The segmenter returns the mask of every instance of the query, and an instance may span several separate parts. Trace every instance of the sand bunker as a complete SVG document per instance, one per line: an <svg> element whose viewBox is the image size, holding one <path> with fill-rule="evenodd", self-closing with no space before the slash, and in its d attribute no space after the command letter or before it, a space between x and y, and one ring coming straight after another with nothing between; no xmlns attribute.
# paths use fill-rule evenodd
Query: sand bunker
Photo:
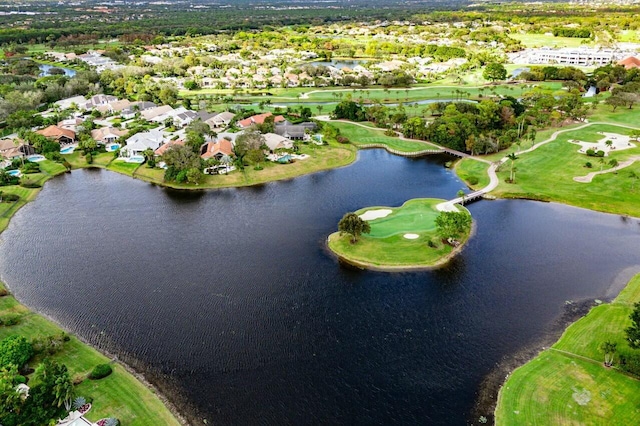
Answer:
<svg viewBox="0 0 640 426"><path fill-rule="evenodd" d="M392 210L388 209L379 209L377 210L373 210L367 211L359 216L360 218L364 220L369 221L385 217L392 213Z"/></svg>
<svg viewBox="0 0 640 426"><path fill-rule="evenodd" d="M404 234L404 238L412 240L419 238L419 236L418 234L408 233L406 234Z"/></svg>
<svg viewBox="0 0 640 426"><path fill-rule="evenodd" d="M618 151L633 148L637 145L630 142L630 138L631 137L613 133L598 132L604 137L596 143L586 142L578 140L570 140L569 142L580 145L582 147L577 151L585 155L588 149L592 149L596 152L602 150L607 157L610 151ZM611 146L606 145L606 141L611 141Z"/></svg>

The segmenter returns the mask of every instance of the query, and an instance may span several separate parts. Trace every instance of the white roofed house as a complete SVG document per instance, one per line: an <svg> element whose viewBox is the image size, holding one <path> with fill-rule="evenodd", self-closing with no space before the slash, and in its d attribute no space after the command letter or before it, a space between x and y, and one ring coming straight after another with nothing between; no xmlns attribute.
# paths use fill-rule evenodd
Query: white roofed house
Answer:
<svg viewBox="0 0 640 426"><path fill-rule="evenodd" d="M142 155L142 153L148 149L155 151L157 149L165 142L165 136L161 129L152 129L146 132L137 133L126 140L126 144L120 151L120 157L130 157L136 155Z"/></svg>
<svg viewBox="0 0 640 426"><path fill-rule="evenodd" d="M269 149L272 153L279 149L293 149L294 146L292 141L289 139L274 133L267 133L263 135L265 140L265 144Z"/></svg>
<svg viewBox="0 0 640 426"><path fill-rule="evenodd" d="M122 136L127 134L126 130L117 129L112 127L102 127L102 128L91 130L91 137L99 144L108 145L106 144L114 143Z"/></svg>
<svg viewBox="0 0 640 426"><path fill-rule="evenodd" d="M213 129L218 129L222 128L227 127L234 118L235 114L227 111L218 114L204 121L207 124Z"/></svg>

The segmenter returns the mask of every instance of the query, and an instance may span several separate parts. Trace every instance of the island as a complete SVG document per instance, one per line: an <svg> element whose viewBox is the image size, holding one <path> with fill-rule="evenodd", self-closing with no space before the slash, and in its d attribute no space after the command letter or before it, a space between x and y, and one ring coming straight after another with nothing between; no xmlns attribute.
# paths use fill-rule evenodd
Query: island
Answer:
<svg viewBox="0 0 640 426"><path fill-rule="evenodd" d="M444 265L457 253L461 250L471 235L472 226L471 215L467 209L461 206L454 207L455 211L439 211L438 206L446 204L446 200L429 198L409 200L399 207L369 207L345 215L339 225L339 230L328 237L327 244L329 248L341 260L351 265L374 270L396 271L433 268Z"/></svg>

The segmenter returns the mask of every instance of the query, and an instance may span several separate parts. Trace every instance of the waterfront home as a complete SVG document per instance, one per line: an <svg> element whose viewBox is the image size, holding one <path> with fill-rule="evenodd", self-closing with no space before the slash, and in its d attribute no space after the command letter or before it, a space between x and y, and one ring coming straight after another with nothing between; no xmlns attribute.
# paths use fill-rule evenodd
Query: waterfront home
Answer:
<svg viewBox="0 0 640 426"><path fill-rule="evenodd" d="M213 141L206 144L202 146L201 151L201 157L206 160L207 159L214 158L219 161L225 156L231 156L233 153L233 146L231 141L223 138L217 141Z"/></svg>
<svg viewBox="0 0 640 426"><path fill-rule="evenodd" d="M120 157L129 157L137 155L142 155L142 153L148 149L155 151L165 142L165 136L161 129L152 129L146 132L137 133L126 140L126 144L120 151Z"/></svg>
<svg viewBox="0 0 640 426"><path fill-rule="evenodd" d="M81 125L84 121L84 119L79 117L75 117L67 119L61 121L57 123L57 126L63 129L71 130L72 131L77 132L77 127Z"/></svg>
<svg viewBox="0 0 640 426"><path fill-rule="evenodd" d="M158 148L154 151L155 156L161 156L170 148L174 146L182 146L186 143L185 142L184 140L175 140L165 143Z"/></svg>
<svg viewBox="0 0 640 426"><path fill-rule="evenodd" d="M203 121L212 129L218 129L227 127L234 118L235 114L227 111L215 115L212 117Z"/></svg>
<svg viewBox="0 0 640 426"><path fill-rule="evenodd" d="M32 146L29 145L18 139L2 139L0 142L0 155L5 159L10 161L14 159L14 158L18 158L33 154L35 152Z"/></svg>
<svg viewBox="0 0 640 426"><path fill-rule="evenodd" d="M309 139L307 132L307 128L311 132L316 130L317 126L314 122L306 122L297 124L293 124L287 120L276 124L275 127L274 133L285 138L293 140L304 140Z"/></svg>
<svg viewBox="0 0 640 426"><path fill-rule="evenodd" d="M114 143L121 137L127 134L126 130L117 129L112 127L102 127L102 128L91 130L91 137L99 144L107 145L108 144Z"/></svg>
<svg viewBox="0 0 640 426"><path fill-rule="evenodd" d="M35 132L57 142L61 145L71 144L75 142L76 135L74 131L68 129L64 129L55 125L52 125L42 129Z"/></svg>
<svg viewBox="0 0 640 426"><path fill-rule="evenodd" d="M274 133L267 133L263 135L265 140L265 144L272 153L279 149L293 149L293 142L289 139Z"/></svg>
<svg viewBox="0 0 640 426"><path fill-rule="evenodd" d="M271 111L266 113L258 114L239 121L238 120L237 126L241 128L247 128L253 125L263 124L266 118L272 116ZM274 123L283 122L285 119L282 115L274 116Z"/></svg>

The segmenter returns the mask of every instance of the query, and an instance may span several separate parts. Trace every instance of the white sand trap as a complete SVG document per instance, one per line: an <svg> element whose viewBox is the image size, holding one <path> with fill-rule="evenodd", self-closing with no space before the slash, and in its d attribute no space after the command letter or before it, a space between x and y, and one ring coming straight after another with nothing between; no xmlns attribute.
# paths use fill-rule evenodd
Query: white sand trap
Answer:
<svg viewBox="0 0 640 426"><path fill-rule="evenodd" d="M388 209L379 209L377 210L373 210L367 211L359 216L360 218L364 220L369 221L385 217L392 213L392 210Z"/></svg>
<svg viewBox="0 0 640 426"><path fill-rule="evenodd" d="M404 237L404 238L412 240L419 238L419 236L418 234L408 233L403 235Z"/></svg>
<svg viewBox="0 0 640 426"><path fill-rule="evenodd" d="M578 151L579 153L586 154L587 149L592 149L596 152L602 150L607 157L610 151L618 151L633 148L637 145L630 142L630 138L631 137L613 133L598 132L605 137L596 143L585 142L577 140L570 140L570 142L582 146ZM612 143L610 147L605 143L610 140Z"/></svg>

